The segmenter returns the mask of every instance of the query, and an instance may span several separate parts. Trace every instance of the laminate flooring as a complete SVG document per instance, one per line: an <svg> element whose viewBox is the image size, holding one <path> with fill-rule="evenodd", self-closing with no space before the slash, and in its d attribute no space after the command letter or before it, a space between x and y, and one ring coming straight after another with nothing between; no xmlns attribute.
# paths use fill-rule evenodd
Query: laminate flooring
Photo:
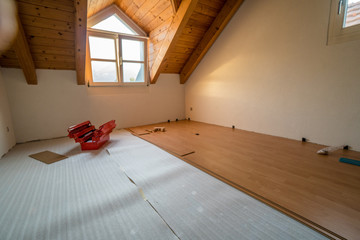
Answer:
<svg viewBox="0 0 360 240"><path fill-rule="evenodd" d="M129 129L134 133L138 131L155 127L165 127L167 132L159 132L138 136L172 153L177 152L173 149L192 149L194 153L178 157L225 182L281 211L286 214L328 236L337 239L360 239L360 167L339 162L339 157L345 157L360 160L360 153L348 150L339 150L326 156L316 154L316 152L324 146L312 143L305 143L284 138L197 122L185 120L181 121L143 126Z"/></svg>

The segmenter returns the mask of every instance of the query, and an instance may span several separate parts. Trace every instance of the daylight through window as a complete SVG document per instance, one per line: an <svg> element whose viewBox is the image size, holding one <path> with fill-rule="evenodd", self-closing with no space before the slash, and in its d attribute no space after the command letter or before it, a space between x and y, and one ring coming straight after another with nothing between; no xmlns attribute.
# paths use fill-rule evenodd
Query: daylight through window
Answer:
<svg viewBox="0 0 360 240"><path fill-rule="evenodd" d="M360 0L331 0L331 7L329 27L328 36L328 44L339 43L360 39Z"/></svg>
<svg viewBox="0 0 360 240"><path fill-rule="evenodd" d="M89 37L90 63L91 71L92 75L90 81L90 85L97 86L130 85L143 85L147 83L147 38L143 36L144 34L138 32L129 26L135 23L128 23L129 19L124 19L115 13L109 16L107 15L105 19L100 18L96 23L89 27L88 32Z"/></svg>

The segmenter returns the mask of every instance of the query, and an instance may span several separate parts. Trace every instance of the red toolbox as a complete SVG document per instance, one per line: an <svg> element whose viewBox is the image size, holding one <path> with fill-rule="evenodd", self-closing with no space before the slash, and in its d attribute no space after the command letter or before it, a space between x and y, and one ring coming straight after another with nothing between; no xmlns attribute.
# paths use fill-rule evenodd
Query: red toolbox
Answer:
<svg viewBox="0 0 360 240"><path fill-rule="evenodd" d="M115 121L116 120L112 120L102 125L97 129L92 125L90 121L88 121L72 126L68 128L68 138L74 138L75 142L80 142L82 150L95 150L100 148L104 143L110 139L109 135L116 126Z"/></svg>

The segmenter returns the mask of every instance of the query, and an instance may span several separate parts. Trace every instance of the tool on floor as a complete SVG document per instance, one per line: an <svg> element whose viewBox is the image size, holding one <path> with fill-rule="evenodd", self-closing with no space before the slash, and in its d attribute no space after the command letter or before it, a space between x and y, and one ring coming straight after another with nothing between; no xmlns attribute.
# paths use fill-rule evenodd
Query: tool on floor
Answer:
<svg viewBox="0 0 360 240"><path fill-rule="evenodd" d="M145 130L151 133L156 132L165 132L166 131L165 127L154 127L153 130L147 130L149 129Z"/></svg>
<svg viewBox="0 0 360 240"><path fill-rule="evenodd" d="M358 160L351 159L347 158L340 158L339 161L341 162L355 165L360 166L360 161Z"/></svg>
<svg viewBox="0 0 360 240"><path fill-rule="evenodd" d="M318 151L317 152L318 154L323 155L328 155L330 153L340 149L347 149L349 148L348 145L342 145L340 146L332 146L321 149Z"/></svg>
<svg viewBox="0 0 360 240"><path fill-rule="evenodd" d="M79 142L82 150L94 150L98 149L111 138L109 135L116 126L115 121L116 120L112 120L102 125L97 129L92 125L90 121L86 121L82 123L72 126L68 128L68 138L74 138L75 142Z"/></svg>

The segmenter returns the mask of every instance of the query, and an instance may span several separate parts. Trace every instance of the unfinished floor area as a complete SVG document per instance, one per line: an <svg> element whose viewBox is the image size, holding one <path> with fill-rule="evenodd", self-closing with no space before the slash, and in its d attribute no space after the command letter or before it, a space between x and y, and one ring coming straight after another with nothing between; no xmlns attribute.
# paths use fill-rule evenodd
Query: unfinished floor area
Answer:
<svg viewBox="0 0 360 240"><path fill-rule="evenodd" d="M113 133L111 141L99 151L81 151L79 146L70 139L66 138L19 144L0 160L0 239L155 239L326 239L321 234L278 211L211 176L163 150L121 129ZM50 151L68 157L48 165L28 156L42 151Z"/></svg>
<svg viewBox="0 0 360 240"><path fill-rule="evenodd" d="M298 141L235 129L192 121L177 121L138 127L129 129L134 134L165 149L169 152L180 157L185 161L263 202L322 233L332 238L339 239L358 239L360 235L360 210L359 206L360 198L360 167L339 162L340 157L360 160L360 152L345 150L339 150L326 156L315 153L324 146L307 142ZM165 127L166 132L149 133L155 127Z"/></svg>

